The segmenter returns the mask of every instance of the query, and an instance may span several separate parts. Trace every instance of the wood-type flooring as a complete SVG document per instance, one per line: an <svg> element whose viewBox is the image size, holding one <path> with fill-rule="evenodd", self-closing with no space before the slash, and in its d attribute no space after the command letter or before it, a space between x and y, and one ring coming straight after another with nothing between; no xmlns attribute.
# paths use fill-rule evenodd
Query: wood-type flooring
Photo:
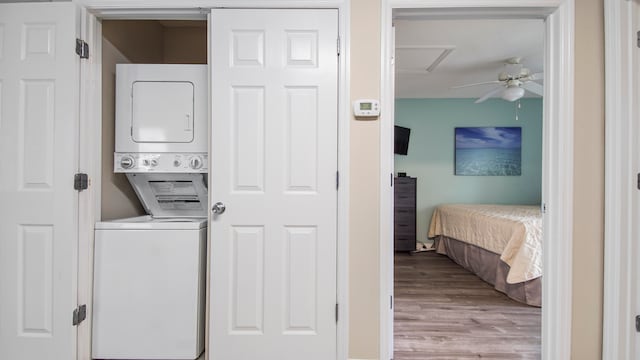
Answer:
<svg viewBox="0 0 640 360"><path fill-rule="evenodd" d="M399 253L395 255L394 360L439 359L540 359L541 347L541 309L516 302L456 264L447 257L431 252L426 252L413 255Z"/></svg>

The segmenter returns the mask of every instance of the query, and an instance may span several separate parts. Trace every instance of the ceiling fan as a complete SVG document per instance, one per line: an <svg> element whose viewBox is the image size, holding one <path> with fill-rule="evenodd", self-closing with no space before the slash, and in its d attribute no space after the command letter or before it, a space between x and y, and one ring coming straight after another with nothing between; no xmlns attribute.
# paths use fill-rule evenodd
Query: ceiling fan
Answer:
<svg viewBox="0 0 640 360"><path fill-rule="evenodd" d="M521 62L521 58L517 57L509 58L505 63L505 70L498 75L498 80L455 86L451 88L461 88L480 85L495 84L500 84L500 86L491 90L476 100L475 103L480 103L495 95L499 94L502 99L512 102L521 98L525 95L525 90L538 95L542 96L544 87L533 80L543 80L543 73L531 73L529 69L524 67Z"/></svg>

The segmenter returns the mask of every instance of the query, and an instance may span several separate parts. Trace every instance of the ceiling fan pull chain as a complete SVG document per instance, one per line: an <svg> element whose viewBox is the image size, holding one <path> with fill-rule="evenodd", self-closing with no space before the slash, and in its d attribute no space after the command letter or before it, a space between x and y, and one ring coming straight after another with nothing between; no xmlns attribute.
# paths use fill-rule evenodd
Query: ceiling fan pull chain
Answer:
<svg viewBox="0 0 640 360"><path fill-rule="evenodd" d="M516 107L516 111L515 120L518 121L519 119L519 111L521 107L521 103L519 99L517 101Z"/></svg>

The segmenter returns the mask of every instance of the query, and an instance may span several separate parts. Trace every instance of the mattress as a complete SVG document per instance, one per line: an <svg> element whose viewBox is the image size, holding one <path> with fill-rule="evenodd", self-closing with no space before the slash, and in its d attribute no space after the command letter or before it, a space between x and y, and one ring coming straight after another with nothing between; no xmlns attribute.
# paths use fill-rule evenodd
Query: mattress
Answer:
<svg viewBox="0 0 640 360"><path fill-rule="evenodd" d="M481 248L498 255L500 260L507 264L509 268L506 278L507 284L515 284L536 279L542 276L542 216L539 206L507 205L480 205L458 204L445 204L437 207L434 211L428 233L429 238L444 236Z"/></svg>

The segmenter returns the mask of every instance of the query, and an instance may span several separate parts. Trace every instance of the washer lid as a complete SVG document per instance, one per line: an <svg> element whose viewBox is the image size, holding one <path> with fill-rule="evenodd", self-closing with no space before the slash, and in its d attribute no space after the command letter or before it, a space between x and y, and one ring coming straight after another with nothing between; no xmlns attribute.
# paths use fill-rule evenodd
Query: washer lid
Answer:
<svg viewBox="0 0 640 360"><path fill-rule="evenodd" d="M127 177L134 189L138 197L148 214L155 218L175 218L179 217L196 218L206 218L207 214L207 190L203 174L197 173L126 173Z"/></svg>
<svg viewBox="0 0 640 360"><path fill-rule="evenodd" d="M144 216L120 219L108 221L98 222L94 225L96 230L172 230L186 229L195 230L201 229L207 227L207 220L203 218L154 218L148 215Z"/></svg>

